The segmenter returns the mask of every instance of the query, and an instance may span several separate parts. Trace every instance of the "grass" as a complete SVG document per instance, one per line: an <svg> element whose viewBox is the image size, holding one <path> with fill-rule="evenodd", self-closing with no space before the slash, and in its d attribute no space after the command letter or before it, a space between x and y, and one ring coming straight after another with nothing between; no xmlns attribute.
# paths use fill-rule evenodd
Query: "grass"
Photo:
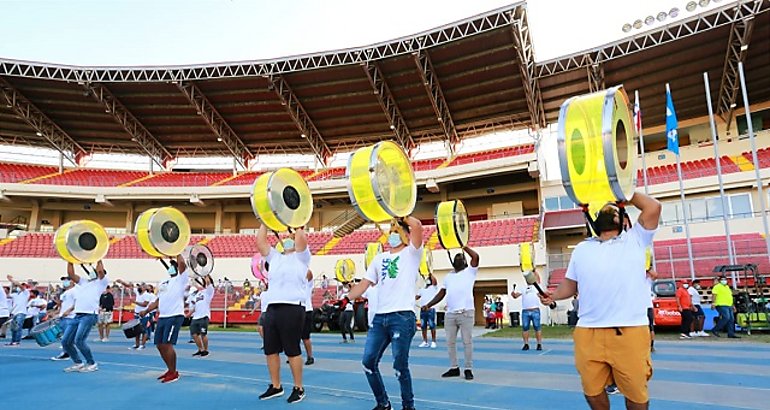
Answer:
<svg viewBox="0 0 770 410"><path fill-rule="evenodd" d="M572 328L565 325L557 325L553 326L542 326L543 337L553 339L571 339L572 335ZM521 338L521 327L512 328L505 327L485 334L482 337L509 338ZM750 336L745 333L737 333L741 338L740 342L770 343L770 333L753 331ZM657 329L655 338L658 340L679 340L679 332L675 329ZM700 338L694 339L700 341L725 342L736 342L732 339L727 339L724 334L723 337L718 338L716 337Z"/></svg>

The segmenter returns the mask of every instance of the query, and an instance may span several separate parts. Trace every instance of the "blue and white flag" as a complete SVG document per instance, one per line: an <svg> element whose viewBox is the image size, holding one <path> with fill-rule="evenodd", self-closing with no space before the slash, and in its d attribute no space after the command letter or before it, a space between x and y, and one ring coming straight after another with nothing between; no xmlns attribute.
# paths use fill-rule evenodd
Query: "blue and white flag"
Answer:
<svg viewBox="0 0 770 410"><path fill-rule="evenodd" d="M666 125L667 149L679 156L679 141L677 127L678 129L678 123L668 82L666 85Z"/></svg>

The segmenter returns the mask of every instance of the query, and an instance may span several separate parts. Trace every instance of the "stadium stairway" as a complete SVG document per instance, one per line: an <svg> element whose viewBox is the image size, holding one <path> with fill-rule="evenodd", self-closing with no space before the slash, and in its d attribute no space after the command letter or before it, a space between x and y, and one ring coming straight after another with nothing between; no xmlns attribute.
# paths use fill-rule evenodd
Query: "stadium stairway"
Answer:
<svg viewBox="0 0 770 410"><path fill-rule="evenodd" d="M743 155L738 155L730 157L737 166L738 166L741 171L753 171L754 169L753 163Z"/></svg>
<svg viewBox="0 0 770 410"><path fill-rule="evenodd" d="M149 174L144 176L143 176L136 179L132 181L127 182L117 186L120 187L128 187L133 185L155 177L158 174Z"/></svg>
<svg viewBox="0 0 770 410"><path fill-rule="evenodd" d="M325 255L339 243L343 238L341 237L335 237L333 236L329 241L325 243L321 249L315 254L319 255Z"/></svg>
<svg viewBox="0 0 770 410"><path fill-rule="evenodd" d="M21 184L26 184L35 183L35 182L50 178L57 177L57 176L67 174L67 173L75 171L75 169L68 169L70 170L65 170L61 173L58 172L58 170L55 172L43 175L22 181Z"/></svg>

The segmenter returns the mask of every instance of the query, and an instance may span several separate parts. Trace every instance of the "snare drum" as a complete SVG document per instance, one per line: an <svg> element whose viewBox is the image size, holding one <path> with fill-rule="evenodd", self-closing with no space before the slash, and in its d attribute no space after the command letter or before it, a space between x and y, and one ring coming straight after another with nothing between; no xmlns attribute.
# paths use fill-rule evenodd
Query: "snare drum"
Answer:
<svg viewBox="0 0 770 410"><path fill-rule="evenodd" d="M122 325L122 329L127 339L131 339L136 337L144 333L144 329L139 319L134 319L127 322Z"/></svg>
<svg viewBox="0 0 770 410"><path fill-rule="evenodd" d="M48 320L33 327L30 333L35 339L39 346L44 347L60 340L63 332L60 326L58 320Z"/></svg>

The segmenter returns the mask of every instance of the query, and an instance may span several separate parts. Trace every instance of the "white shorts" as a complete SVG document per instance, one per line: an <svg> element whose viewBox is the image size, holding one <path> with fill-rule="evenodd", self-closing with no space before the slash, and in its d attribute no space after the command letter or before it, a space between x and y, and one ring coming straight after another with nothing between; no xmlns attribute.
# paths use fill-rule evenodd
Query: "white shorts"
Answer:
<svg viewBox="0 0 770 410"><path fill-rule="evenodd" d="M109 324L113 322L113 312L100 312L98 316L98 323L103 324Z"/></svg>

